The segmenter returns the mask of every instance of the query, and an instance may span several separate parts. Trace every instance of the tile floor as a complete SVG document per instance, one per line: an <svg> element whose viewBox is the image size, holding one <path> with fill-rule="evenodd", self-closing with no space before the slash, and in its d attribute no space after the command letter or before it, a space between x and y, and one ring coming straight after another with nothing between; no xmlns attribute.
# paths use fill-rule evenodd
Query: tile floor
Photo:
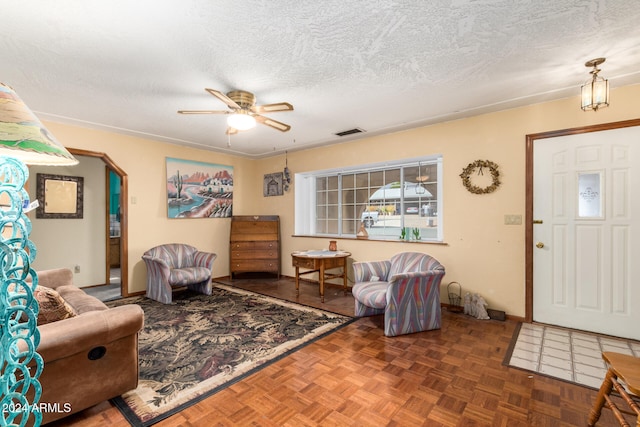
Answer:
<svg viewBox="0 0 640 427"><path fill-rule="evenodd" d="M104 302L110 301L122 298L121 287L121 277L120 268L112 268L110 271L110 283L108 284L90 287L82 288L86 293L95 297Z"/></svg>
<svg viewBox="0 0 640 427"><path fill-rule="evenodd" d="M606 336L536 324L522 324L521 328L510 359L509 365L595 388L599 388L606 373L606 366L601 357L602 351L613 351L640 357L640 342L621 339Z"/></svg>

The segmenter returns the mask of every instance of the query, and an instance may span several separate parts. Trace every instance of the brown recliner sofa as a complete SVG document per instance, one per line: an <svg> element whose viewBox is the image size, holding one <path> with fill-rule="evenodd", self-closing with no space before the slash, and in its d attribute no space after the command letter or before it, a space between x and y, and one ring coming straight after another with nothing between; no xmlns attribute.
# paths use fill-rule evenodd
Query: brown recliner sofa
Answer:
<svg viewBox="0 0 640 427"><path fill-rule="evenodd" d="M43 411L43 424L72 414L136 388L138 383L138 332L143 328L144 312L140 306L131 304L110 308L96 298L87 294L72 283L73 273L68 269L38 271L38 284L56 290L60 295L76 312L77 316L38 326L40 333L40 343L36 350L44 360L44 368L39 378L42 388L40 403L55 410Z"/></svg>

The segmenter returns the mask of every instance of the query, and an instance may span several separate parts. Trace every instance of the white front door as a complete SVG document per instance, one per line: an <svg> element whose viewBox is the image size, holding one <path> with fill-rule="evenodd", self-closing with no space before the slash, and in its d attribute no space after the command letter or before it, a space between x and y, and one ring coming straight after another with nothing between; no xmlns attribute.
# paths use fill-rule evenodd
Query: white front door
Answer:
<svg viewBox="0 0 640 427"><path fill-rule="evenodd" d="M623 128L536 140L533 148L534 168L533 218L533 321L640 340L640 127Z"/></svg>

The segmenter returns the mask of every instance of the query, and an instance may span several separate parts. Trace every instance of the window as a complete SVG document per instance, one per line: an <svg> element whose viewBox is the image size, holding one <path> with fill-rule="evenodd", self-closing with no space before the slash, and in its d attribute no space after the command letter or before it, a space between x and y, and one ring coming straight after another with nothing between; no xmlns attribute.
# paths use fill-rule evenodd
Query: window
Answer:
<svg viewBox="0 0 640 427"><path fill-rule="evenodd" d="M367 165L335 170L314 171L295 175L295 231L297 235L355 237L361 223L365 225L370 239L398 240L404 227L407 241L415 237L413 230L417 228L420 240L433 241L442 241L442 186L441 155L426 158L407 159L391 163Z"/></svg>

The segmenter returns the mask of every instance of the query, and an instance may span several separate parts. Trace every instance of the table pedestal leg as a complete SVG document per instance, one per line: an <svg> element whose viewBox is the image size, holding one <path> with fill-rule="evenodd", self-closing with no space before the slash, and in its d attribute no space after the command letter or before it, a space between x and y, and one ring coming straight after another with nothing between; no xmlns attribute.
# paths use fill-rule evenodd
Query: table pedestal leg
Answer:
<svg viewBox="0 0 640 427"><path fill-rule="evenodd" d="M325 271L324 262L320 262L319 281L319 285L320 291L321 303L324 303L324 283Z"/></svg>
<svg viewBox="0 0 640 427"><path fill-rule="evenodd" d="M343 268L343 279L344 295L346 296L348 291L347 274L346 263L346 259L345 261L345 265Z"/></svg>
<svg viewBox="0 0 640 427"><path fill-rule="evenodd" d="M297 298L299 295L299 268L297 265L295 268L295 277L296 293Z"/></svg>

